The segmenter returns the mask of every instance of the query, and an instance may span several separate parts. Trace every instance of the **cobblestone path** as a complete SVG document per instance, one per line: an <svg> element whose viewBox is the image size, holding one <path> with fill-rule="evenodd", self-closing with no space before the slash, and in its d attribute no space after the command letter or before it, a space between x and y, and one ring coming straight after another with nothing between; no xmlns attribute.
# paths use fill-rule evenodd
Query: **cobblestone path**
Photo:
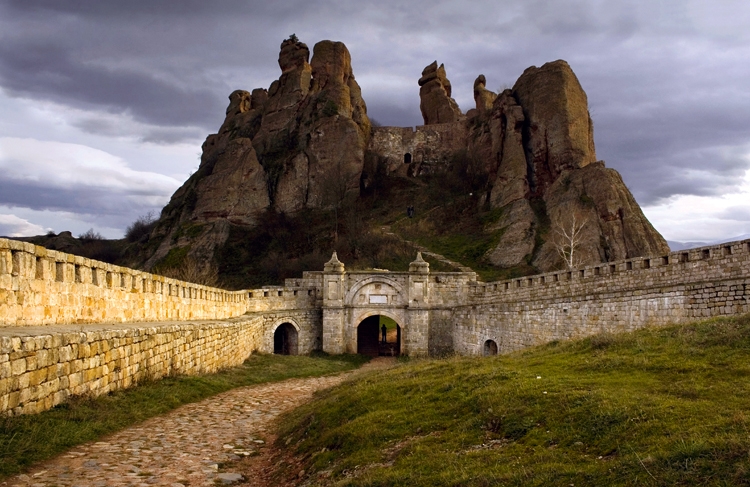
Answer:
<svg viewBox="0 0 750 487"><path fill-rule="evenodd" d="M95 442L82 445L53 459L38 465L27 474L15 476L0 483L3 486L44 487L155 486L187 487L229 485L245 479L231 467L243 457L258 454L265 446L265 438L271 437L275 420L279 414L295 407L310 399L315 391L337 385L354 374L390 366L394 361L387 359L376 359L355 371L320 378L292 379L281 382L235 389L193 404L186 405L162 416L156 417ZM252 481L252 473L243 469L247 480Z"/></svg>

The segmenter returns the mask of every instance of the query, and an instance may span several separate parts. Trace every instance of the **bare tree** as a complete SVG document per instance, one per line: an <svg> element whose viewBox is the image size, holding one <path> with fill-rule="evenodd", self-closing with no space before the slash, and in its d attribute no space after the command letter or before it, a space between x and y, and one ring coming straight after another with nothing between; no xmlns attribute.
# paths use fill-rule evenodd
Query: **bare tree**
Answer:
<svg viewBox="0 0 750 487"><path fill-rule="evenodd" d="M552 242L556 250L569 270L584 263L580 253L580 248L583 237L583 232L585 228L589 223L589 219L587 215L580 211L575 211L565 215L552 226Z"/></svg>

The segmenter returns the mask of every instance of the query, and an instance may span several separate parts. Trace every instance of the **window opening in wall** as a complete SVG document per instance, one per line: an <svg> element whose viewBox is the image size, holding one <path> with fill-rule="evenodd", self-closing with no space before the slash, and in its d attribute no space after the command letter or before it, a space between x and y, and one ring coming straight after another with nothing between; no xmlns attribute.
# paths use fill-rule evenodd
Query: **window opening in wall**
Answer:
<svg viewBox="0 0 750 487"><path fill-rule="evenodd" d="M121 288L125 288L126 286L126 279L125 274L121 273L120 276L120 286Z"/></svg>
<svg viewBox="0 0 750 487"><path fill-rule="evenodd" d="M521 280L517 280L516 283L516 287L519 288L520 288L522 284L521 285Z"/></svg>
<svg viewBox="0 0 750 487"><path fill-rule="evenodd" d="M36 263L35 278L38 279L44 279L43 259L39 257L36 257Z"/></svg>
<svg viewBox="0 0 750 487"><path fill-rule="evenodd" d="M558 274L554 274L553 277L553 281L555 282L559 282L559 276Z"/></svg>
<svg viewBox="0 0 750 487"><path fill-rule="evenodd" d="M21 253L18 251L11 251L12 263L12 275L17 276L20 274L20 270L21 264L20 266Z"/></svg>
<svg viewBox="0 0 750 487"><path fill-rule="evenodd" d="M544 284L546 281L546 280L545 276L541 276L540 279L540 284Z"/></svg>
<svg viewBox="0 0 750 487"><path fill-rule="evenodd" d="M111 288L112 286L112 273L110 272L106 272L105 280L106 284L106 286Z"/></svg>
<svg viewBox="0 0 750 487"><path fill-rule="evenodd" d="M703 259L707 259L710 258L710 249L703 249L702 252L702 257Z"/></svg>
<svg viewBox="0 0 750 487"><path fill-rule="evenodd" d="M683 252L685 253L681 253L680 257L680 261L681 263L685 263L689 262L689 253L687 252Z"/></svg>
<svg viewBox="0 0 750 487"><path fill-rule="evenodd" d="M505 284L504 282L504 289L507 290L508 290L510 285L507 281Z"/></svg>
<svg viewBox="0 0 750 487"><path fill-rule="evenodd" d="M313 290L308 290L308 296L312 296L313 294Z"/></svg>
<svg viewBox="0 0 750 487"><path fill-rule="evenodd" d="M669 263L669 256L663 256L662 259L662 265L668 265Z"/></svg>
<svg viewBox="0 0 750 487"><path fill-rule="evenodd" d="M405 153L404 156L404 164L411 164L412 160L412 156L411 153Z"/></svg>
<svg viewBox="0 0 750 487"><path fill-rule="evenodd" d="M263 297L267 297L269 296L268 291L264 291L263 295L265 296Z"/></svg>
<svg viewBox="0 0 750 487"><path fill-rule="evenodd" d="M98 286L99 284L98 273L96 268L93 267L91 268L92 284Z"/></svg>
<svg viewBox="0 0 750 487"><path fill-rule="evenodd" d="M580 278L584 278L585 276L585 270L583 269L582 268L579 272L579 274Z"/></svg>
<svg viewBox="0 0 750 487"><path fill-rule="evenodd" d="M248 292L248 297L252 299L253 297L253 292Z"/></svg>
<svg viewBox="0 0 750 487"><path fill-rule="evenodd" d="M572 272L567 272L567 280L572 280Z"/></svg>
<svg viewBox="0 0 750 487"><path fill-rule="evenodd" d="M531 287L533 284L533 278L528 278L528 287Z"/></svg>
<svg viewBox="0 0 750 487"><path fill-rule="evenodd" d="M81 283L82 281L80 269L80 265L76 264L74 267L74 278L76 283Z"/></svg>
<svg viewBox="0 0 750 487"><path fill-rule="evenodd" d="M486 340L484 344L483 351L483 355L486 356L493 356L498 354L498 347L497 343L493 340Z"/></svg>
<svg viewBox="0 0 750 487"><path fill-rule="evenodd" d="M375 315L366 318L360 322L357 328L357 353L372 356L396 356L400 355L401 345L401 328L396 321L386 316L380 315Z"/></svg>
<svg viewBox="0 0 750 487"><path fill-rule="evenodd" d="M274 333L274 354L289 355L298 355L298 333L295 327L290 323L283 323L277 327Z"/></svg>
<svg viewBox="0 0 750 487"><path fill-rule="evenodd" d="M294 296L297 296L298 294L298 290L294 290L293 293Z"/></svg>
<svg viewBox="0 0 750 487"><path fill-rule="evenodd" d="M278 296L282 296L283 295L283 291L278 291Z"/></svg>
<svg viewBox="0 0 750 487"><path fill-rule="evenodd" d="M627 263L626 261L626 270L632 270L633 268L632 261L628 261Z"/></svg>
<svg viewBox="0 0 750 487"><path fill-rule="evenodd" d="M612 274L616 273L616 265L614 264L612 264L609 266L610 270L610 274Z"/></svg>
<svg viewBox="0 0 750 487"><path fill-rule="evenodd" d="M644 259L643 262L643 268L645 269L649 269L651 267L650 264L650 259Z"/></svg>
<svg viewBox="0 0 750 487"><path fill-rule="evenodd" d="M56 262L56 275L55 280L58 282L63 282L64 278L64 263L60 262Z"/></svg>
<svg viewBox="0 0 750 487"><path fill-rule="evenodd" d="M746 251L749 252L750 252L750 242L746 243Z"/></svg>
<svg viewBox="0 0 750 487"><path fill-rule="evenodd" d="M727 256L732 255L732 250L731 246L726 246L723 248L723 252L724 256Z"/></svg>
<svg viewBox="0 0 750 487"><path fill-rule="evenodd" d="M600 267L596 267L594 270L594 274L595 276L599 276L601 275L601 271Z"/></svg>

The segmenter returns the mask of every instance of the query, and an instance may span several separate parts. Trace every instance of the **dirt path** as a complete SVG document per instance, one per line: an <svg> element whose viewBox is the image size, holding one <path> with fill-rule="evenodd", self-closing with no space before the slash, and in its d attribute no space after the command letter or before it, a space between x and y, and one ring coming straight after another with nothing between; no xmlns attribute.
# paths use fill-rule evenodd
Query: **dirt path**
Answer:
<svg viewBox="0 0 750 487"><path fill-rule="evenodd" d="M53 459L38 465L27 474L16 476L1 482L1 486L45 487L156 486L187 487L229 485L265 486L272 473L274 460L280 453L266 446L273 440L274 421L282 413L310 400L315 391L336 385L356 374L389 367L396 362L392 359L376 359L357 370L326 377L288 380L282 382L234 389L197 403L187 405L114 434L99 441L82 445Z"/></svg>

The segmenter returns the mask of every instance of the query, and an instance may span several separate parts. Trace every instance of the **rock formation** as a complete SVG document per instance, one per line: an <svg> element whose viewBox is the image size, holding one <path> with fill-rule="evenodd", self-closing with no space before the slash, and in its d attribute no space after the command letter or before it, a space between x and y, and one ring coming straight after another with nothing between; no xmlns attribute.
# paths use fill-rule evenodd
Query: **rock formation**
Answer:
<svg viewBox="0 0 750 487"><path fill-rule="evenodd" d="M314 46L312 59L308 64L309 48L293 37L282 42L278 61L282 76L267 89L237 90L230 95L225 119L218 133L209 135L204 144L200 167L173 196L163 211L153 236L162 243L146 263L147 268L154 266L172 250L190 246L189 255L204 262L210 262L215 248L227 238L229 224L254 225L260 212L271 207L281 212L293 212L302 208L319 208L330 204L330 182L343 180L347 190L358 190L365 150L370 136L370 124L361 92L352 72L350 53L342 42L322 41Z"/></svg>
<svg viewBox="0 0 750 487"><path fill-rule="evenodd" d="M268 89L238 90L231 93L225 119L217 134L209 135L204 143L200 167L171 198L151 236L147 269L171 256L192 257L210 266L215 249L227 239L231 225L254 226L264 210L292 213L305 208L324 208L341 202L342 195L367 186L373 174L384 174L388 177L416 178L448 169L457 155L471 158L477 171L486 176L477 210L496 209L499 216L484 229L499 235L499 244L488 251L484 258L498 267L533 266L542 272L563 266L555 241L555 231L567 226L572 215L584 223L576 249L577 263L584 264L669 252L667 244L646 219L617 172L597 160L586 95L570 66L564 60L526 69L512 88L497 95L486 89L486 78L481 74L474 83L475 108L464 116L451 96L451 86L443 66L434 62L424 69L418 83L424 128L370 127L366 106L352 71L350 53L341 42L321 41L314 46L311 61L308 47L293 37L282 42L279 57L280 76ZM366 151L368 166L363 173Z"/></svg>
<svg viewBox="0 0 750 487"><path fill-rule="evenodd" d="M497 168L488 172L495 175L489 196L490 206L506 210L494 228L505 230L498 245L486 255L495 266L510 267L528 261L540 270L550 270L561 264L553 238L555 232L569 225L565 220L571 215L579 215L579 221L586 221L577 250L582 264L669 252L666 242L650 224L615 170L605 168L603 161L596 162L592 123L588 111L586 95L574 73L565 61L559 60L542 66L527 68L511 90L505 90L493 103L487 129L491 137L478 138L492 161L497 161ZM545 242L537 249L539 239Z"/></svg>
<svg viewBox="0 0 750 487"><path fill-rule="evenodd" d="M477 114L479 114L491 111L494 102L498 95L491 91L486 89L486 77L481 73L476 79L474 83L474 96Z"/></svg>
<svg viewBox="0 0 750 487"><path fill-rule="evenodd" d="M446 76L444 65L442 63L439 68L436 61L424 68L422 75L418 82L420 89L420 107L425 125L455 122L461 120L463 116L456 102L451 96L452 87Z"/></svg>

